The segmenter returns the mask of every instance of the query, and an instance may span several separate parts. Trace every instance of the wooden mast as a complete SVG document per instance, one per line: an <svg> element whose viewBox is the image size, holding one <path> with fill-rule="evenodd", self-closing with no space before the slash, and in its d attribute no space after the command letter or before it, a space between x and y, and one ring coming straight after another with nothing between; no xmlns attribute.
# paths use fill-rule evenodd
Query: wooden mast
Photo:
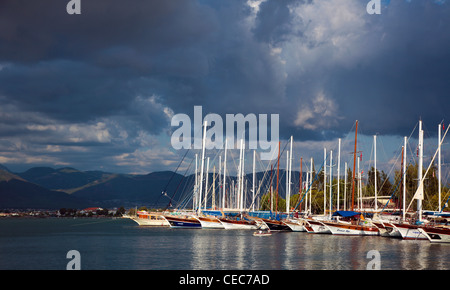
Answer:
<svg viewBox="0 0 450 290"><path fill-rule="evenodd" d="M355 132L355 136L354 153L353 169L352 176L353 174L352 181L352 198L351 211L355 210L354 209L354 200L355 182L355 173L356 159L357 141L357 140L358 120L356 120Z"/></svg>

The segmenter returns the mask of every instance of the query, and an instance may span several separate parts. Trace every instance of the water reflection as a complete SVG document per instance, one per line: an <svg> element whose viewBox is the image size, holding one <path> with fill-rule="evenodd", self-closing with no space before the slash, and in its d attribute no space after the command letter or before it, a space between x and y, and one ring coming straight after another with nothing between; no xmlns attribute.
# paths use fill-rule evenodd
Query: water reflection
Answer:
<svg viewBox="0 0 450 290"><path fill-rule="evenodd" d="M327 269L364 270L371 259L367 259L367 253L373 249L380 253L381 270L391 270L450 269L450 244L432 244L427 241L409 241L380 237L354 237L310 234L306 233L276 233L267 237L255 237L252 230L181 230L161 228L138 227L123 220L107 223L98 223L86 224L86 220L81 221L50 220L0 220L0 269L64 269L67 262L65 255L68 250L75 249L82 254L82 269L153 269L186 270L190 269L245 270L280 270Z"/></svg>
<svg viewBox="0 0 450 290"><path fill-rule="evenodd" d="M276 233L269 237L253 237L251 231L196 231L191 238L192 257L184 257L191 260L190 269L230 269L253 270L271 270L275 269L290 270L317 269L331 270L335 269L344 270L365 270L372 258L367 258L367 253L372 250L379 251L381 259L381 269L391 270L396 269L416 270L423 269L450 269L450 245L438 245L429 243L425 241L407 241L378 237L351 237L327 235L313 235L305 233Z"/></svg>

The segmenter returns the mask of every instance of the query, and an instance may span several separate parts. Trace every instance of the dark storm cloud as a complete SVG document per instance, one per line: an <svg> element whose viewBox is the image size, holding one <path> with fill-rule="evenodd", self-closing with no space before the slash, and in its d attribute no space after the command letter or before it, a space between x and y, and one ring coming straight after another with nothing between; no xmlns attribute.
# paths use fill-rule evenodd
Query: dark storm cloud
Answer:
<svg viewBox="0 0 450 290"><path fill-rule="evenodd" d="M256 39L270 43L277 43L287 39L293 31L292 26L293 24L292 20L293 16L289 9L289 6L300 3L305 1L297 1L267 1L260 4L253 31Z"/></svg>
<svg viewBox="0 0 450 290"><path fill-rule="evenodd" d="M369 35L372 53L352 67L336 67L329 72L334 78L327 84L339 100L343 115L360 120L366 124L367 132L371 134L379 132L397 135L407 135L420 117L428 124L437 124L447 117L450 108L450 104L447 100L450 92L450 84L448 80L450 76L450 36L448 32L450 28L450 11L448 5L437 5L429 1L425 1L408 3L399 1L391 4L379 19L375 18L369 23L372 27Z"/></svg>
<svg viewBox="0 0 450 290"><path fill-rule="evenodd" d="M58 0L26 1L8 0L0 2L0 99L3 105L0 111L0 133L2 138L13 138L0 144L0 152L11 152L12 148L37 144L38 149L29 154L51 154L54 158L71 164L84 149L83 160L94 162L96 153L105 164L130 166L134 162L154 161L158 165L163 164L162 159L175 160L176 156L167 151L159 156L153 153L167 149L162 136L171 130L170 117L177 113L193 114L193 106L203 105L203 113L232 114L280 114L280 137L287 138L293 134L296 141L329 140L347 134L357 118L368 133L407 135L419 117L431 123L439 123L448 111L450 47L450 13L448 4L438 5L432 1L394 2L383 8L381 15L368 15L365 9L366 1L329 0L325 1L170 1L112 0L82 1L82 15L68 15L65 7L68 1Z"/></svg>
<svg viewBox="0 0 450 290"><path fill-rule="evenodd" d="M204 9L192 2L184 1L177 3L170 1L83 1L83 14L74 16L66 14L65 1L2 1L0 12L0 19L4 25L0 25L0 61L3 65L0 76L0 94L25 111L33 110L62 121L83 122L113 115L135 115L136 104L141 96L150 97L156 91L150 87L132 87L142 78L159 78L191 76L203 72L198 60L203 58L201 53L193 49L189 50L189 46L200 43L203 34L207 34L213 25ZM161 127L167 125L167 120L147 122L154 112L150 111L141 124L145 129L155 133L159 132Z"/></svg>

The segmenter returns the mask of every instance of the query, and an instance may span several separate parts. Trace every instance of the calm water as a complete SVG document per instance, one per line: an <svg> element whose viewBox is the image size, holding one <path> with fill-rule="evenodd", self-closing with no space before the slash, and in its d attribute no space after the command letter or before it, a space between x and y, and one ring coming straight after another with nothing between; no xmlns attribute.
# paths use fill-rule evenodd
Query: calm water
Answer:
<svg viewBox="0 0 450 290"><path fill-rule="evenodd" d="M301 233L277 233L267 237L253 237L253 231L197 230L140 227L129 219L58 219L54 218L42 219L9 219L0 219L0 269L47 269L64 270L70 259L65 258L69 250L79 250L81 257L81 269L121 269L196 270L256 270L351 269L364 270L371 259L366 257L369 251L376 250L381 254L381 269L392 270L450 269L450 245L442 244L432 244L427 241L407 241L378 237L350 237Z"/></svg>

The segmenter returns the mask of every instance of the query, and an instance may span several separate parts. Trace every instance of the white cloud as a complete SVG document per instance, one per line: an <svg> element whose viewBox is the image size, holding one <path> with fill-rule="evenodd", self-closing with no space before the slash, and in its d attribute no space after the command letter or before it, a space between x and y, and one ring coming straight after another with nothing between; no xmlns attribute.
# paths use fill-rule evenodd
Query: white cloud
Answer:
<svg viewBox="0 0 450 290"><path fill-rule="evenodd" d="M329 128L334 126L340 118L337 113L338 111L338 106L332 99L327 97L323 91L319 91L312 99L312 101L308 104L303 104L299 111L298 110L297 116L294 122L295 125L302 128L311 130L315 130L319 128Z"/></svg>
<svg viewBox="0 0 450 290"><path fill-rule="evenodd" d="M354 63L371 51L366 49L368 33L367 24L368 18L365 12L365 8L359 0L348 1L334 0L322 0L291 7L291 12L295 15L292 27L293 33L289 41L284 44L286 52L284 55L289 58L286 62L291 63L291 69L298 70L299 66L306 74L309 69L314 69L318 67L328 67L337 64L347 66Z"/></svg>

